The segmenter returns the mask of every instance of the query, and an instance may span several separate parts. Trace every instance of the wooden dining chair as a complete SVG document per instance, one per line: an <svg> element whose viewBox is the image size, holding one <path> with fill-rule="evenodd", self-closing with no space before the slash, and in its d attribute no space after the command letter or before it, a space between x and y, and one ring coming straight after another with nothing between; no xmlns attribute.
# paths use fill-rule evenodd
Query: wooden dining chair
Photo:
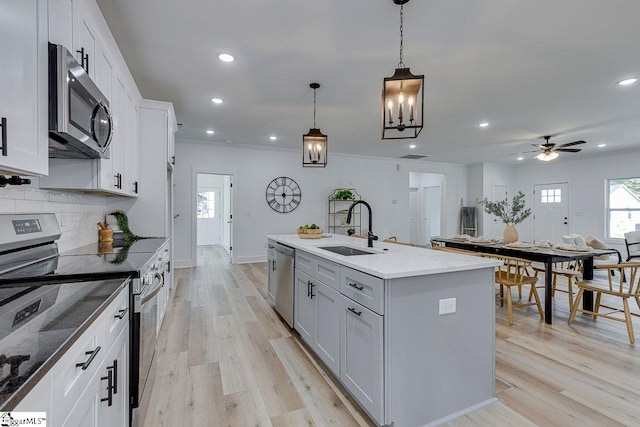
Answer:
<svg viewBox="0 0 640 427"><path fill-rule="evenodd" d="M523 307L536 305L541 319L545 318L544 317L538 293L535 286L537 279L535 276L531 276L526 272L531 265L532 261L514 257L490 254L482 254L482 256L496 259L502 262L496 267L495 276L495 282L500 285L500 291L498 297L502 307L506 298L507 305L509 324L513 325L513 307ZM515 287L520 288L527 285L530 285L530 295L535 301L521 302L513 302L511 287ZM507 294L505 298L504 291L505 287Z"/></svg>
<svg viewBox="0 0 640 427"><path fill-rule="evenodd" d="M583 281L577 281L576 284L579 290L572 307L568 323L571 324L574 319L577 312L580 311L584 313L593 315L593 318L602 317L613 320L626 323L630 344L634 343L634 335L631 315L636 315L629 310L628 298L634 298L640 308L640 275L637 274L640 266L640 262L625 262L619 264L599 265L594 268L607 271L607 279L598 279ZM585 290L593 291L596 295L593 311L586 310L580 307L580 303ZM620 298L622 302L622 308L601 304L602 294ZM614 271L624 269L625 274L620 274L615 278ZM601 307L611 310L605 313L600 312ZM620 318L619 314L624 314L624 318Z"/></svg>
<svg viewBox="0 0 640 427"><path fill-rule="evenodd" d="M578 261L566 261L564 262L558 262L553 264L552 273L552 297L555 297L556 290L563 292L568 294L569 304L569 309L571 309L573 305L574 293L574 286L573 288L574 281L579 279L582 275L582 262ZM535 273L534 275L537 279L539 272L545 273L545 265L535 265L531 267ZM567 289L558 288L558 277L566 278L567 282ZM531 300L532 294L529 295L529 300ZM544 285L540 287L544 289Z"/></svg>

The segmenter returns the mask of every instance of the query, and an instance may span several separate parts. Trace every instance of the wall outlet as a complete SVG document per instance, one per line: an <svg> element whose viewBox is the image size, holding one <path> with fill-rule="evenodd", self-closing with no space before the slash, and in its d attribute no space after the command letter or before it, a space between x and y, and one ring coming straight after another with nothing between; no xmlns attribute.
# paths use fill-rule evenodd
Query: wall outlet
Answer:
<svg viewBox="0 0 640 427"><path fill-rule="evenodd" d="M440 299L439 302L439 315L449 314L457 312L456 311L456 298L450 298L446 299Z"/></svg>

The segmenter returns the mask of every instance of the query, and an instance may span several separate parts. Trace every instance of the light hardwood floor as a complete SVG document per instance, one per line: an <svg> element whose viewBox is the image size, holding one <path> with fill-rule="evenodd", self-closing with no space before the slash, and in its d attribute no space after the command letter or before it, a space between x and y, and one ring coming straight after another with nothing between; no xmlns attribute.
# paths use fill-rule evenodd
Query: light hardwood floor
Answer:
<svg viewBox="0 0 640 427"><path fill-rule="evenodd" d="M311 354L295 332L289 329L270 306L266 293L266 263L230 265L227 253L221 247L203 247L198 249L198 268L176 270L176 285L168 312L160 333L149 392L145 396L141 413L143 426L319 426L369 426L374 425L349 397L341 386ZM505 307L496 306L496 394L498 402L448 423L451 427L474 426L640 426L640 348L629 344L624 324L579 314L571 327L566 323L569 314L567 295L557 292L554 303L554 324L550 326L540 321L535 307L514 309L514 324L509 326ZM640 332L640 322L635 318L636 329Z"/></svg>

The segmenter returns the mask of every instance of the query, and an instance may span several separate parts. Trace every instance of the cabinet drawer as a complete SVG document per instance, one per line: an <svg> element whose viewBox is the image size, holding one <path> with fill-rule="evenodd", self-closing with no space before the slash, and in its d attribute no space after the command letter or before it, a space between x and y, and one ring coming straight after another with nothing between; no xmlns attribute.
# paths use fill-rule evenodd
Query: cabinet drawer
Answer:
<svg viewBox="0 0 640 427"><path fill-rule="evenodd" d="M340 265L313 255L297 250L296 253L296 268L336 290L340 290L341 269Z"/></svg>
<svg viewBox="0 0 640 427"><path fill-rule="evenodd" d="M104 324L104 342L106 348L111 346L125 326L129 324L129 294L130 279L127 279L129 284L123 287L118 295L105 310L102 316L105 319Z"/></svg>
<svg viewBox="0 0 640 427"><path fill-rule="evenodd" d="M52 369L52 384L55 391L52 396L51 425L61 425L87 386L101 364L106 354L109 349L104 347L103 322L101 317L89 326L73 345L69 348ZM77 364L84 365L85 369ZM96 352L97 347L101 348Z"/></svg>
<svg viewBox="0 0 640 427"><path fill-rule="evenodd" d="M384 291L384 280L350 268L342 266L341 273L342 278L340 291L344 295L381 315L384 315L384 305L383 301Z"/></svg>

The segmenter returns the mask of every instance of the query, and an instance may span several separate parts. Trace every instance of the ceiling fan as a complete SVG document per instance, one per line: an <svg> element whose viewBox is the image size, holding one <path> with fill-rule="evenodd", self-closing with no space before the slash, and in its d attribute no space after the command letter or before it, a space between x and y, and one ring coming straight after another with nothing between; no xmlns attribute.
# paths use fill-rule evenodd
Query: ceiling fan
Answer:
<svg viewBox="0 0 640 427"><path fill-rule="evenodd" d="M587 142L583 140L575 141L559 145L549 142L551 135L543 136L546 142L543 144L532 144L532 145L542 151L535 157L539 160L544 161L550 161L555 159L559 156L558 152L565 152L576 153L581 151L581 149L575 148L567 148L577 145L585 144ZM524 153L534 152L538 152L538 150L533 151L525 152Z"/></svg>

